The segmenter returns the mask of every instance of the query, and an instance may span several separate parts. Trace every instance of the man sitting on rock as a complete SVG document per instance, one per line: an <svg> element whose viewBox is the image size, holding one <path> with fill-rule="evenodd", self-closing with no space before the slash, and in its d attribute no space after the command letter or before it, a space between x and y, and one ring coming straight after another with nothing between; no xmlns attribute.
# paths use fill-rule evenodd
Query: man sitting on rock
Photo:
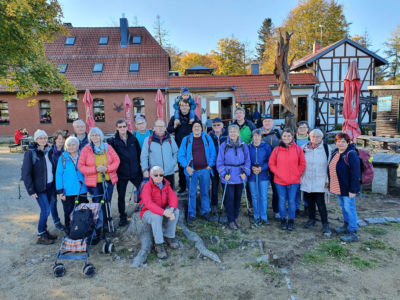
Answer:
<svg viewBox="0 0 400 300"><path fill-rule="evenodd" d="M164 172L162 168L158 166L153 166L150 171L150 179L143 187L141 195L141 200L139 205L140 209L140 215L143 221L144 222L151 225L155 244L155 250L159 259L165 259L168 257L163 245L164 243L164 238L169 247L173 249L179 248L179 244L175 237L176 227L179 218L178 199L169 182L164 177ZM163 223L165 217L167 220L165 227L163 229Z"/></svg>

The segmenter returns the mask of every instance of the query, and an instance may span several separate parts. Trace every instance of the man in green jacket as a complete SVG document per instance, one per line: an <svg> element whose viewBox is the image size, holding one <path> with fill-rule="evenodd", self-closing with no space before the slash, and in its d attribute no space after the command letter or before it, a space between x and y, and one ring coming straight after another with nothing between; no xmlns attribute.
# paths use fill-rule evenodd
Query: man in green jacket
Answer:
<svg viewBox="0 0 400 300"><path fill-rule="evenodd" d="M241 140L247 144L249 144L252 140L252 131L257 128L256 127L252 121L248 120L245 119L245 112L244 108L240 107L237 107L235 111L235 120L234 124L238 125L240 129L240 136Z"/></svg>

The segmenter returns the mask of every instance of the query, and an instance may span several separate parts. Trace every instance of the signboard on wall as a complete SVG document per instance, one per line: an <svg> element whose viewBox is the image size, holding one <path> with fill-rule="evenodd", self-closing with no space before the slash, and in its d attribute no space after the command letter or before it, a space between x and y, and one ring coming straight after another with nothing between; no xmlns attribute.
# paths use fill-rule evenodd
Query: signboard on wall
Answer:
<svg viewBox="0 0 400 300"><path fill-rule="evenodd" d="M392 109L392 96L386 96L384 97L378 97L378 112L389 111L393 110Z"/></svg>

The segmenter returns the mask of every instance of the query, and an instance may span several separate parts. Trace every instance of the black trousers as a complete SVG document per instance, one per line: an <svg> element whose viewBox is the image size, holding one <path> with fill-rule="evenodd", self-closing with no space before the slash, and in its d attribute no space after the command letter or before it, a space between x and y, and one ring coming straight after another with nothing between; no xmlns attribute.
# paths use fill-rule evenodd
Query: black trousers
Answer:
<svg viewBox="0 0 400 300"><path fill-rule="evenodd" d="M172 175L166 175L165 178L168 182L169 180L172 189L175 190L175 174L170 174Z"/></svg>
<svg viewBox="0 0 400 300"><path fill-rule="evenodd" d="M308 203L309 219L314 220L315 220L315 215L316 211L315 204L317 205L318 209L321 219L322 224L324 224L328 223L327 216L327 211L325 203L324 194L325 193L310 193L304 192L304 198Z"/></svg>
<svg viewBox="0 0 400 300"><path fill-rule="evenodd" d="M180 190L186 190L186 176L184 172L184 168L179 165L179 186Z"/></svg>
<svg viewBox="0 0 400 300"><path fill-rule="evenodd" d="M228 221L229 222L234 222L238 217L239 216L241 200L243 188L243 184L227 184L226 193L224 201L224 204Z"/></svg>
<svg viewBox="0 0 400 300"><path fill-rule="evenodd" d="M122 179L120 177L117 183L118 201L118 212L119 210L120 219L126 219L127 217L125 209L125 200L127 185L129 181L133 184L135 185L136 189L138 189L140 185L141 181L141 178L136 178Z"/></svg>
<svg viewBox="0 0 400 300"><path fill-rule="evenodd" d="M278 194L276 188L276 186L274 182L274 172L273 174L270 170L269 172L270 176L270 182L272 189L272 208L274 213L279 213L279 201Z"/></svg>
<svg viewBox="0 0 400 300"><path fill-rule="evenodd" d="M213 168L213 172L214 176L211 177L211 206L217 206L218 204L218 192L220 180L219 175L215 166Z"/></svg>
<svg viewBox="0 0 400 300"><path fill-rule="evenodd" d="M68 234L69 233L70 225L70 215L73 210L75 204L75 200L77 197L78 196L66 196L66 198L65 200L61 200L63 206L64 216L65 226L67 230ZM79 203L77 204L84 203L88 203L88 200L86 196L84 195L82 195L78 197L78 199Z"/></svg>

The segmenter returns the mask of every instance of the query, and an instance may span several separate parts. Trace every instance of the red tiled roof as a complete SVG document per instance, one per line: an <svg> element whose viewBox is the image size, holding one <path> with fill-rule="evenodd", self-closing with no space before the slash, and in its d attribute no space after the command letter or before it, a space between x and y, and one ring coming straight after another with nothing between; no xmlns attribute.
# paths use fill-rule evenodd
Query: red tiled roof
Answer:
<svg viewBox="0 0 400 300"><path fill-rule="evenodd" d="M78 89L89 89L93 90L98 89L127 89L164 88L167 86L168 78L169 64L168 55L144 27L129 27L130 42L128 47L120 47L120 27L81 28L78 27L70 29L70 36L75 36L75 42L73 46L64 45L65 41L65 36L58 37L54 42L46 44L46 53L49 59L56 64L69 64L65 74L66 78ZM140 66L139 72L135 73L129 73L129 64L132 62L138 62ZM92 73L94 63L104 63L102 73ZM132 36L142 36L141 44L137 45L132 45ZM99 45L100 36L109 36L108 45Z"/></svg>
<svg viewBox="0 0 400 300"><path fill-rule="evenodd" d="M179 89L182 85L193 89L198 88L232 88L238 101L257 101L274 100L270 88L271 84L276 86L277 82L274 74L266 74L264 75L233 75L219 76L215 75L211 76L192 76L170 77L169 82L169 89ZM317 78L311 74L307 73L301 73L297 74L290 74L291 85L313 85L318 83Z"/></svg>

